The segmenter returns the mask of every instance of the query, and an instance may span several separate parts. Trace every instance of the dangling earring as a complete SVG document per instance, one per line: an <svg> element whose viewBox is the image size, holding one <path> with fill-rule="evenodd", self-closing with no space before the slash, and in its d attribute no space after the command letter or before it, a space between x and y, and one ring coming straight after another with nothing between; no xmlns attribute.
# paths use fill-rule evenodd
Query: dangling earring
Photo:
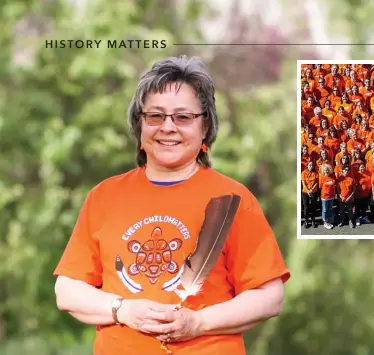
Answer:
<svg viewBox="0 0 374 355"><path fill-rule="evenodd" d="M206 153L208 149L205 143L203 143L201 147L202 151L205 153Z"/></svg>

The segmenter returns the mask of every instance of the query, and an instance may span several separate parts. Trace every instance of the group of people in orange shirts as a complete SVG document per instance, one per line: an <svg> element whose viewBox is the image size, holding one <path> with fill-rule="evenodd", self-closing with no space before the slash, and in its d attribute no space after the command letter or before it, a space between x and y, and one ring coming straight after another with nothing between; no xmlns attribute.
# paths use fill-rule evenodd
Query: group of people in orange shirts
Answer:
<svg viewBox="0 0 374 355"><path fill-rule="evenodd" d="M331 229L336 226L341 227L346 224L346 211L348 215L348 223L351 228L374 221L374 68L374 64L302 64L301 69L301 163L302 205L305 228L317 227L316 218L320 200L323 224L326 229ZM334 205L338 206L338 213L334 213Z"/></svg>

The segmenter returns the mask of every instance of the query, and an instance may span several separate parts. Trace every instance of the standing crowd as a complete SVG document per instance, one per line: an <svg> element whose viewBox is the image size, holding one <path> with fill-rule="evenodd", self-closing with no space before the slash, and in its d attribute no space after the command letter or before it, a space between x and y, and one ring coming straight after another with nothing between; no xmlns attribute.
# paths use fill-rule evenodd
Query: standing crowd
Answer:
<svg viewBox="0 0 374 355"><path fill-rule="evenodd" d="M331 229L335 226L341 227L346 224L346 211L350 228L374 222L374 64L301 64L301 157L302 209L305 228L317 227L316 218L320 209L325 229Z"/></svg>

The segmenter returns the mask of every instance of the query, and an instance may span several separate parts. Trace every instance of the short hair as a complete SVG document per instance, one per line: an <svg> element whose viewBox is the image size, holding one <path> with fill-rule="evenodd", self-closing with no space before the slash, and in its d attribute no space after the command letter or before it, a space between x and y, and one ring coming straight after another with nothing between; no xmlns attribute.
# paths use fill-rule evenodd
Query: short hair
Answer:
<svg viewBox="0 0 374 355"><path fill-rule="evenodd" d="M333 170L330 164L323 164L322 167L322 171L325 169L327 169L329 174L332 174Z"/></svg>
<svg viewBox="0 0 374 355"><path fill-rule="evenodd" d="M174 84L178 85L176 90L179 90L182 84L188 84L194 89L202 107L202 111L206 114L204 125L207 132L204 142L208 149L216 139L218 132L218 120L215 103L215 88L212 80L206 70L204 63L201 58L195 57L188 57L184 55L179 57L170 57L154 63L151 69L143 74L138 84L134 95L130 103L127 114L131 132L135 137L137 141L137 154L136 159L138 166L144 166L147 160L146 153L140 149L141 144L140 140L141 132L141 113L147 95L151 93L163 93L168 85ZM201 149L197 157L197 161L204 166L210 167L211 163L207 153Z"/></svg>

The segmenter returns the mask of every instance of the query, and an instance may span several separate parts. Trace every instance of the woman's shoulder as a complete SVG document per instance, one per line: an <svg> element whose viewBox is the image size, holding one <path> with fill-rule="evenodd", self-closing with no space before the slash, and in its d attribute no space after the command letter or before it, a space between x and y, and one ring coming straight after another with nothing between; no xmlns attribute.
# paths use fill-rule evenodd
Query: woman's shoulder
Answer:
<svg viewBox="0 0 374 355"><path fill-rule="evenodd" d="M114 193L118 192L119 187L122 189L124 185L131 183L131 181L137 174L140 168L136 168L120 174L111 176L101 181L94 186L91 190L91 194L100 195L104 193L106 194L111 192Z"/></svg>

